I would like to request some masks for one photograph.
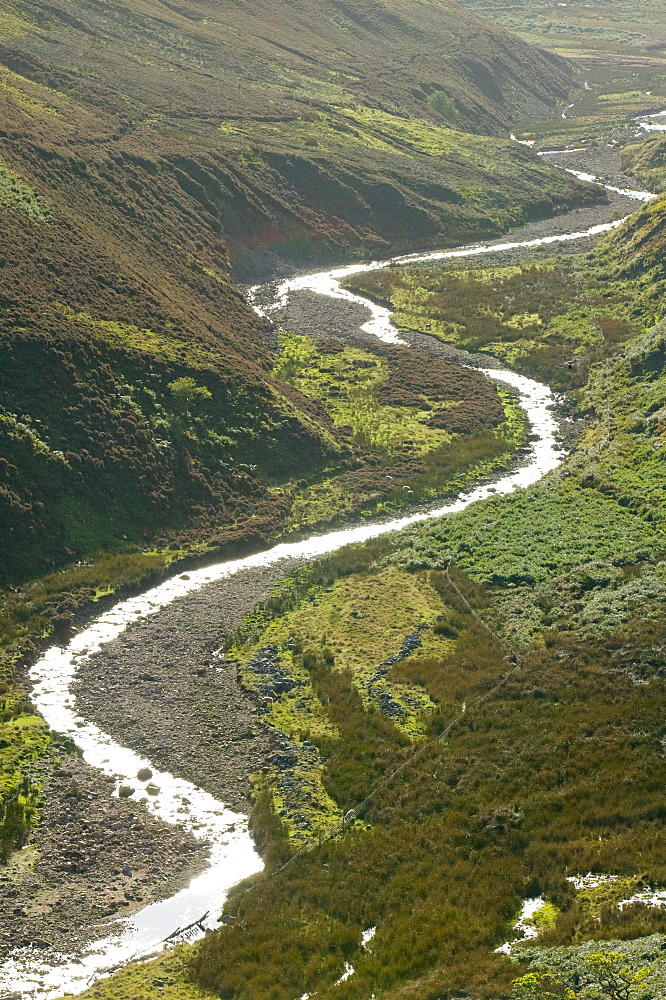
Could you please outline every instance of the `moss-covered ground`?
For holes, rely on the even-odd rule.
[[[0,682],[0,746],[2,750],[0,772],[0,862],[6,860],[11,850],[26,839],[38,814],[39,789],[30,776],[30,765],[49,744],[49,731],[41,718],[35,714],[20,690]]]
[[[50,217],[50,210],[45,201],[27,184],[23,180],[4,165],[0,163],[0,206],[4,207],[15,206],[33,221],[42,222],[48,221]]]
[[[439,361],[422,352],[402,349],[372,350],[316,342],[309,337],[281,334],[281,350],[273,374],[321,404],[335,426],[360,452],[355,467],[341,474],[330,468],[308,485],[294,481],[286,488],[292,499],[290,527],[294,530],[327,522],[342,522],[352,514],[368,515],[391,511],[458,492],[463,484],[505,467],[526,439],[525,417],[511,394],[496,389],[486,378]]]
[[[619,345],[663,319],[663,268],[657,244],[650,257],[650,244],[658,239],[664,211],[663,199],[649,204],[620,234],[606,241],[596,252],[588,255],[547,258],[524,255],[511,266],[490,265],[471,268],[430,262],[426,265],[388,268],[348,278],[347,287],[391,307],[396,326],[428,334],[471,351],[484,351],[558,389],[578,390],[585,384],[592,366],[615,353]]]
[[[350,575],[330,586],[311,589],[291,610],[262,627],[261,616],[255,626],[250,622],[228,654],[239,663],[239,673],[245,688],[257,698],[270,729],[290,742],[287,754],[278,754],[257,788],[258,793],[272,792],[277,811],[295,843],[302,844],[330,833],[340,823],[340,809],[355,802],[356,794],[347,775],[344,794],[352,797],[345,800],[339,788],[332,798],[330,782],[335,786],[338,769],[337,757],[349,753],[344,745],[352,730],[351,720],[331,710],[331,692],[342,684],[358,718],[370,716],[383,734],[399,744],[408,740],[417,740],[427,732],[435,705],[421,689],[391,674],[391,668],[416,649],[424,655],[442,655],[451,649],[451,640],[438,626],[443,618],[441,600],[428,581],[391,567],[372,577]],[[372,738],[364,750],[354,749],[361,759],[371,752]]]

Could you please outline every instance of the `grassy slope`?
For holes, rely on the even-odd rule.
[[[189,18],[159,5],[41,9],[15,2],[0,28],[7,35],[0,78],[6,161],[0,172],[0,197],[7,254],[0,269],[2,373],[3,513],[14,529],[3,571],[9,581],[102,546],[171,535],[188,522],[208,537],[221,526],[229,540],[244,534],[236,526],[250,501],[263,512],[252,537],[273,531],[283,512],[261,484],[278,469],[301,473],[340,454],[341,446],[321,410],[266,375],[270,346],[258,320],[243,304],[230,280],[230,249],[299,246],[299,253],[367,249],[495,231],[511,222],[591,195],[519,147],[447,129],[425,98],[452,77],[468,96],[456,114],[461,127],[493,130],[528,89],[553,102],[568,85],[565,67],[441,3],[425,25],[422,6],[332,8],[327,17],[304,2],[295,28],[292,8],[271,12],[269,36],[265,8],[192,6]],[[437,62],[442,83],[428,84],[419,98],[411,64],[416,45],[423,73]],[[192,400],[174,390],[183,378],[194,380]],[[322,32],[328,32],[332,70],[321,55]],[[294,31],[301,39],[318,58],[295,51]],[[463,39],[471,51],[464,67],[457,52]],[[366,53],[381,50],[382,72]],[[419,99],[427,117],[413,120]]]
[[[613,902],[628,887],[666,883],[660,840],[662,827],[664,579],[663,415],[666,410],[666,327],[644,329],[591,369],[579,400],[594,419],[563,468],[519,495],[488,500],[454,517],[342,552],[307,572],[238,638],[240,658],[271,642],[306,680],[317,725],[302,720],[289,731],[283,754],[296,754],[317,767],[323,798],[308,819],[316,833],[317,818],[356,805],[382,775],[412,756],[405,739],[418,741],[386,707],[416,688],[428,731],[438,733],[466,701],[467,711],[442,744],[436,742],[370,801],[347,835],[315,848],[279,875],[234,898],[238,921],[201,945],[193,967],[197,980],[227,997],[288,999],[305,991],[338,998],[415,998],[429,1000],[458,991],[471,996],[503,997],[520,969],[492,949],[508,938],[522,899],[541,893],[555,905],[542,940],[565,948],[556,959],[562,968],[581,957],[570,945],[589,939],[638,938],[664,929],[664,912],[637,905],[619,913]],[[596,262],[610,283],[634,269],[660,281],[662,202],[647,207],[602,246]],[[385,672],[384,711],[364,709],[364,671],[401,647],[400,639],[364,598],[377,592],[382,608],[405,607],[406,621],[395,622],[399,634],[423,624],[422,646]],[[254,820],[272,871],[290,851],[287,835],[298,838],[292,814],[271,817],[268,788],[283,811],[279,792],[288,762],[275,759],[275,773],[266,775]],[[576,894],[565,876],[590,871],[620,875],[629,881],[596,898]],[[292,719],[284,695],[270,706],[272,721]],[[475,704],[517,661],[519,668],[487,702]],[[370,953],[359,948],[360,932],[375,923],[378,928]],[[354,964],[356,975],[334,987],[346,960]],[[494,626],[495,640],[471,613],[470,606]],[[443,571],[452,557],[452,578],[469,603],[465,604]]]
[[[261,4],[172,11],[162,5],[36,7],[17,1],[0,25],[0,100],[3,116],[0,198],[6,253],[0,270],[2,371],[3,509],[15,529],[4,572],[9,581],[98,547],[172,533],[189,521],[204,533],[235,526],[249,502],[262,501],[263,529],[270,532],[282,514],[261,483],[286,465],[301,473],[342,450],[321,409],[267,375],[271,344],[230,281],[231,259],[256,246],[306,253],[344,253],[494,231],[522,218],[593,196],[516,145],[450,130],[425,98],[450,78],[468,95],[456,114],[461,127],[492,131],[529,90],[552,103],[567,89],[566,67],[442,3],[425,17],[422,5],[332,7],[324,17],[320,5],[266,10]],[[418,48],[421,71],[441,75],[419,95],[411,60]],[[470,47],[465,66],[457,54],[462,41]],[[189,400],[182,378],[194,380]],[[424,118],[413,118],[421,100]]]
[[[639,142],[629,145],[623,149],[622,156],[623,168],[638,177],[645,185],[652,185],[647,189],[655,191],[663,191],[666,187],[666,140],[662,135],[658,134]]]

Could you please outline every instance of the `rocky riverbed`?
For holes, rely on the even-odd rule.
[[[257,707],[240,689],[235,668],[214,654],[248,611],[266,596],[271,587],[299,564],[293,559],[273,566],[239,573],[232,580],[215,583],[128,627],[117,640],[109,643],[82,667],[77,687],[78,705],[87,717],[114,735],[117,741],[147,755],[160,766],[203,787],[236,811],[249,811],[248,777],[262,766],[275,748],[257,713]],[[70,953],[105,935],[110,919],[128,915],[154,901],[170,897],[207,866],[206,844],[154,818],[142,803],[113,795],[114,783],[86,764],[68,741],[57,741],[35,770],[43,791],[41,821],[29,846],[15,853],[0,875],[0,899],[4,918],[0,927],[0,961],[18,949],[49,949]]]
[[[125,916],[154,900],[170,896],[183,886],[206,864],[207,846],[179,830],[156,821],[139,804],[112,796],[113,784],[82,761],[77,751],[57,742],[35,771],[42,784],[41,820],[30,846],[14,853],[0,874],[0,905],[3,917],[0,927],[0,957],[4,958],[12,951],[50,949],[67,954],[79,950],[90,940],[104,936],[106,926],[114,917]]]
[[[82,665],[76,687],[78,710],[124,745],[154,760],[161,767],[202,787],[236,811],[249,811],[248,778],[261,768],[272,749],[271,737],[263,726],[256,705],[243,692],[238,681],[235,664],[227,664],[221,651],[226,638],[280,579],[300,565],[296,560],[285,560],[273,566],[239,572],[230,579],[218,581],[169,604],[159,612],[133,624]]]

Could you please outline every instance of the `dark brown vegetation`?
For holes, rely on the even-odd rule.
[[[422,351],[413,349],[393,348],[382,352],[389,359],[391,377],[379,388],[378,397],[383,404],[423,408],[425,395],[431,400],[452,401],[454,405],[436,411],[426,424],[432,427],[439,427],[462,435],[490,429],[502,421],[505,415],[495,387],[488,379],[479,379],[478,374],[457,364],[444,362]]]

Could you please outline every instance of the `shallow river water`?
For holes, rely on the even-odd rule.
[[[554,400],[549,387],[507,370],[484,369],[490,378],[514,389],[528,418],[534,440],[522,466],[461,494],[456,499],[394,520],[360,525],[277,545],[264,552],[179,575],[137,597],[119,603],[73,637],[65,647],[52,647],[36,662],[30,673],[33,703],[54,731],[69,736],[81,750],[85,761],[115,781],[116,795],[124,784],[133,787],[133,799],[143,801],[152,814],[167,823],[178,825],[211,844],[208,869],[177,894],[116,922],[112,934],[102,937],[83,954],[68,955],[36,950],[11,957],[0,969],[0,997],[11,995],[44,1000],[85,990],[96,978],[110,973],[135,958],[155,953],[183,928],[192,925],[193,937],[217,925],[229,887],[263,867],[248,832],[247,820],[195,785],[159,769],[151,761],[126,748],[78,713],[72,687],[81,663],[139,619],[154,614],[170,602],[244,569],[269,565],[292,558],[314,558],[355,542],[360,542],[430,519],[455,513],[484,498],[527,487],[558,466],[564,456],[557,442],[557,426],[551,410]],[[400,343],[399,333],[391,324],[389,310],[342,289],[339,281],[352,274],[393,265],[476,256],[504,250],[566,242],[608,231],[621,223],[612,222],[574,233],[521,242],[494,243],[398,257],[301,276],[279,284],[266,305],[266,290],[250,290],[257,311],[270,312],[284,304],[292,292],[306,290],[364,305],[371,314],[362,329],[386,342]],[[140,781],[137,776],[143,768],[153,772],[148,780]],[[628,196],[645,200],[646,192],[631,192]]]

